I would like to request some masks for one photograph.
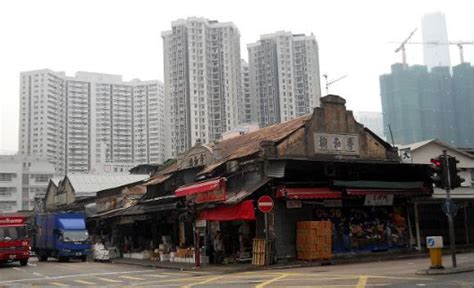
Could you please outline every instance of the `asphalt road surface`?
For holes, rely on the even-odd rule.
[[[426,268],[429,264],[428,259],[414,259],[366,263],[298,268],[277,269],[223,274],[206,269],[193,271],[183,271],[149,268],[131,265],[89,262],[76,262],[60,263],[55,261],[37,262],[34,257],[27,266],[23,267],[18,264],[9,264],[0,266],[0,287],[76,287],[80,286],[101,287],[246,287],[262,288],[267,287],[324,287],[331,288],[354,287],[358,288],[373,287],[474,287],[474,272],[446,275],[415,275],[416,270]],[[474,254],[462,254],[458,256],[459,264],[474,261]],[[449,257],[445,257],[444,264],[449,267]]]

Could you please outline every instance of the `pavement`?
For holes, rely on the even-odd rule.
[[[425,258],[429,258],[428,251],[408,250],[394,250],[382,252],[376,252],[337,254],[332,260],[323,262],[317,261],[309,261],[293,260],[268,266],[254,266],[249,263],[229,264],[221,265],[203,264],[198,269],[194,263],[181,263],[153,261],[148,259],[138,259],[122,258],[112,259],[110,263],[133,265],[144,267],[160,268],[184,271],[193,271],[197,270],[206,271],[210,271],[222,273],[229,273],[262,270],[272,270],[293,268],[310,267],[328,265],[335,265],[359,263],[378,262],[382,261],[408,259]],[[460,249],[458,254],[472,253],[472,249]],[[452,273],[461,273],[456,271],[460,270],[454,270],[446,269],[443,274],[448,274],[448,271],[453,271]],[[420,274],[436,274],[430,269],[426,269],[431,271],[425,273],[420,270]]]
[[[14,263],[0,266],[0,287],[80,287],[84,286],[97,287],[178,287],[186,288],[193,287],[222,287],[226,288],[249,287],[259,288],[274,287],[325,287],[329,288],[352,287],[360,288],[385,286],[390,287],[467,287],[472,288],[474,284],[474,272],[468,272],[457,274],[433,275],[416,275],[416,271],[429,266],[429,258],[403,259],[386,261],[310,267],[288,267],[277,270],[271,269],[252,271],[241,271],[230,273],[223,270],[209,271],[198,270],[192,271],[183,271],[124,264],[73,261],[66,263],[60,263],[56,261],[38,262],[33,257],[29,264],[24,267]],[[473,264],[474,253],[458,255],[459,267]],[[443,258],[445,264],[449,263],[449,254]]]

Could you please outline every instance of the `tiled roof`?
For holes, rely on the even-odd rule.
[[[246,134],[218,142],[214,147],[214,151],[219,151],[220,155],[219,159],[228,160],[236,159],[254,154],[260,151],[261,148],[260,143],[263,141],[271,141],[278,142],[287,137],[295,131],[304,126],[307,121],[311,119],[312,114],[307,114],[289,121],[262,128],[256,131]]]

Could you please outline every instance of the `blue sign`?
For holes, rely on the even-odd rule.
[[[446,199],[442,204],[442,211],[447,215],[456,216],[457,212],[457,206],[452,199]]]
[[[433,247],[435,243],[435,239],[431,238],[428,238],[427,246],[429,247]]]

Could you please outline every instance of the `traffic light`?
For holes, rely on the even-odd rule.
[[[465,179],[464,179],[457,174],[461,171],[457,167],[457,163],[459,163],[459,161],[454,157],[448,156],[448,167],[450,178],[450,188],[453,189],[460,187],[461,187],[461,183],[465,181]]]
[[[433,175],[430,178],[432,179],[433,183],[436,187],[444,189],[448,187],[449,185],[447,166],[447,160],[445,156],[441,155],[439,156],[431,159],[430,162],[432,163],[431,167]]]

